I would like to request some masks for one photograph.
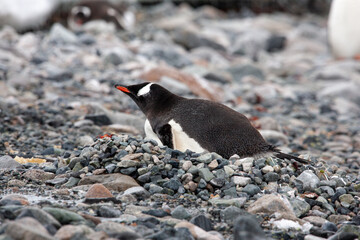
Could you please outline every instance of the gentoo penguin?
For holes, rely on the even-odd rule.
[[[333,53],[335,57],[340,58],[360,58],[360,29],[359,25],[360,19],[360,0],[333,0],[332,2],[328,20],[328,36],[329,44]]]
[[[70,28],[74,30],[77,30],[81,28],[81,26],[87,22],[94,20],[102,20],[114,23],[118,29],[125,29],[129,30],[133,25],[135,21],[135,16],[132,12],[127,10],[125,6],[120,7],[116,7],[106,1],[102,0],[85,0],[80,2],[71,8],[67,21]]]
[[[146,137],[156,140],[160,146],[165,145],[176,150],[185,151],[188,149],[194,152],[202,152],[206,151],[219,153],[222,157],[228,158],[235,154],[237,154],[242,157],[272,154],[280,158],[293,159],[302,163],[308,163],[308,161],[286,154],[282,153],[272,145],[268,144],[245,116],[224,105],[211,101],[199,99],[189,99],[178,96],[157,84],[147,82],[128,86],[115,85],[116,88],[131,97],[146,116],[145,127]]]

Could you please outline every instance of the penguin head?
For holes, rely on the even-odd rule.
[[[103,20],[107,22],[112,22],[117,29],[131,29],[135,22],[135,15],[128,7],[126,3],[121,3],[114,5],[107,1],[101,0],[83,0],[78,3],[72,7],[67,19],[68,25],[71,29],[76,30],[81,30],[84,23],[94,20]]]
[[[79,25],[81,25],[90,20],[92,12],[90,7],[86,6],[76,6],[71,9],[71,11],[69,21],[73,21],[75,23]]]
[[[133,100],[144,113],[146,115],[155,109],[163,109],[164,107],[172,102],[171,100],[178,97],[167,90],[160,85],[148,82],[143,83],[129,86],[118,85],[118,84],[114,87],[123,92],[132,98]]]

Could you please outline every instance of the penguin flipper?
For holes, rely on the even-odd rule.
[[[171,126],[170,124],[167,124],[163,125],[158,129],[157,134],[162,143],[170,148],[173,148],[173,139]]]

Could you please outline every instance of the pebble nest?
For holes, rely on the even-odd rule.
[[[282,13],[252,15],[248,13],[228,14],[211,7],[203,7],[195,10],[185,5],[176,6],[167,4],[138,9],[138,24],[131,31],[117,31],[108,23],[94,22],[85,25],[83,31],[74,32],[56,23],[50,29],[20,34],[9,27],[2,27],[0,33],[0,239],[69,239],[250,239],[360,239],[360,127],[359,123],[360,111],[360,63],[354,60],[333,60],[326,43],[326,18],[314,15],[295,16]],[[311,160],[312,164],[304,165],[288,160],[273,158],[241,158],[235,155],[226,160],[216,153],[182,152],[157,145],[155,141],[143,137],[144,116],[130,98],[113,88],[114,83],[131,84],[142,81],[155,81],[179,95],[194,98],[205,98],[220,102],[248,116],[269,143],[279,146],[282,150]]]

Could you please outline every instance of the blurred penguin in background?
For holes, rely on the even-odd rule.
[[[67,19],[67,23],[70,29],[75,30],[80,30],[85,23],[95,20],[103,20],[107,22],[112,22],[117,29],[123,29],[128,30],[132,28],[135,22],[135,14],[127,8],[129,7],[124,4],[120,4],[119,6],[111,4],[110,2],[103,0],[85,0],[81,1],[72,7],[70,11]]]
[[[332,3],[329,15],[328,24],[328,38],[330,47],[334,57],[342,59],[343,58],[354,58],[360,60],[360,0],[333,0]]]

